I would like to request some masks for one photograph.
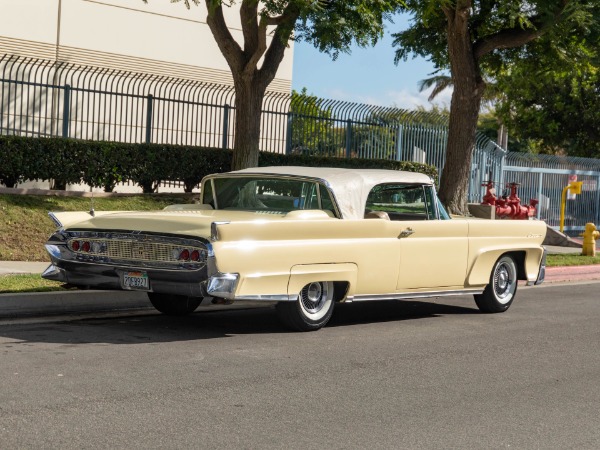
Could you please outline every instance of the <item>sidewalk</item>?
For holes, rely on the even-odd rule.
[[[38,273],[41,274],[50,264],[50,262],[33,262],[11,261],[0,261],[0,275],[17,274],[34,274]]]

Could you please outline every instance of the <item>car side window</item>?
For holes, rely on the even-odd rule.
[[[434,200],[435,196],[431,187],[419,184],[382,184],[374,187],[369,194],[367,200],[365,213],[376,211],[382,211],[387,213],[390,219],[394,221],[411,220],[431,220],[436,218],[436,210]]]
[[[202,193],[201,191],[202,200],[201,204],[208,204],[215,208],[215,206],[213,194],[212,184],[211,180],[207,180],[203,183],[202,188]]]

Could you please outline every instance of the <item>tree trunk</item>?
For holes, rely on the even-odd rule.
[[[301,2],[282,2],[284,6],[279,16],[271,17],[259,11],[259,2],[255,0],[242,0],[240,8],[240,14],[244,41],[243,47],[235,40],[226,23],[223,11],[223,2],[219,0],[205,0],[208,11],[207,23],[218,45],[230,68],[234,81],[236,97],[235,104],[236,109],[234,149],[232,169],[236,170],[258,166],[262,104],[266,89],[273,79],[282,60],[295,23],[301,13]],[[267,33],[272,36],[271,42],[267,45]],[[274,31],[269,32],[268,25],[276,26]],[[262,67],[258,70],[258,64],[263,58]]]
[[[464,2],[455,9],[445,11],[448,21],[447,36],[450,62],[454,88],[451,101],[449,130],[445,165],[442,172],[440,187],[440,199],[452,214],[464,214],[467,209],[467,192],[478,119],[482,96],[485,88],[485,83],[482,78],[474,54],[468,24],[470,2]]]
[[[255,77],[245,77],[235,82],[236,95],[235,102],[235,128],[234,151],[232,166],[232,170],[237,170],[254,167],[258,167],[259,148],[261,125],[262,104],[266,89]]]

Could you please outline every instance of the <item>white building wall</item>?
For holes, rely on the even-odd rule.
[[[44,70],[32,69],[27,79],[32,82],[62,85],[66,82],[58,75],[60,63],[83,66],[83,70],[75,73],[88,73],[90,67],[232,86],[231,72],[206,23],[207,12],[203,3],[188,10],[183,3],[172,3],[168,0],[149,0],[147,5],[141,0],[0,0],[2,11],[0,15],[0,55],[11,55],[48,60]],[[5,131],[26,135],[61,135],[64,92],[55,89],[42,87],[31,88],[27,95],[15,93],[15,84],[2,93],[1,113]],[[107,122],[82,120],[82,114],[72,113],[69,136],[77,138],[118,140],[128,142],[142,142],[144,132],[130,124],[121,125],[117,136],[112,127],[126,104],[141,101],[132,99],[122,103],[111,104],[112,118]],[[189,139],[193,145],[219,146],[223,131],[222,112],[210,113],[211,124],[192,136],[188,131],[187,124],[169,130],[165,139],[165,131],[155,128],[152,141],[187,144]],[[273,93],[288,95],[291,91],[293,53],[293,43],[290,43],[276,77],[267,90]],[[72,111],[101,110],[113,97],[93,94],[74,93],[71,102]],[[263,137],[262,148],[274,151],[284,151],[286,118],[282,115],[265,118],[262,125],[283,130],[279,138]],[[243,44],[238,7],[224,7],[225,18],[234,37]],[[27,72],[25,67],[12,72],[9,65],[0,65],[0,76],[10,77],[19,72]],[[46,181],[24,183],[21,187],[48,187]],[[138,105],[136,110],[143,128],[145,107]],[[111,91],[111,84],[105,81],[91,87]],[[164,118],[161,103],[156,102],[156,117]],[[26,111],[22,106],[31,97],[37,98]],[[116,191],[130,191],[133,187],[119,186]],[[140,94],[126,88],[123,93]],[[73,186],[69,189],[80,190],[83,186]],[[187,106],[182,106],[178,112],[182,114]],[[154,127],[161,127],[158,118]],[[131,85],[122,82],[120,88]]]
[[[0,17],[0,53],[56,60],[88,66],[101,67],[223,84],[232,84],[230,71],[206,23],[207,13],[203,4],[186,9],[184,3],[172,3],[168,0],[150,0],[147,5],[141,0],[2,0],[2,13]],[[290,93],[291,88],[293,53],[293,43],[289,48],[276,76],[270,87],[270,91]],[[234,37],[241,43],[242,36],[238,11],[235,6],[224,8],[226,20]]]

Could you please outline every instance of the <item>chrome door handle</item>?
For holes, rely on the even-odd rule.
[[[415,231],[411,228],[409,227],[402,231],[398,237],[398,238],[402,238],[407,237],[413,234],[414,232]]]

